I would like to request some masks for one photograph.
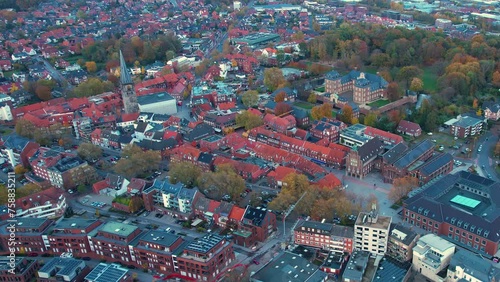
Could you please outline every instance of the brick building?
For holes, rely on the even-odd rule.
[[[466,138],[470,136],[475,136],[480,134],[483,128],[484,120],[478,118],[467,116],[460,116],[450,125],[450,134],[459,138]]]
[[[499,249],[500,237],[499,233],[495,231],[494,226],[500,226],[500,193],[500,183],[491,180],[465,171],[449,174],[425,185],[418,190],[410,194],[408,199],[404,201],[402,214],[404,222],[411,224],[438,235],[445,237],[450,241],[473,252],[493,256]]]
[[[133,246],[133,252],[135,260],[135,264],[140,267],[150,269],[155,269],[161,273],[168,274],[176,271],[175,265],[173,259],[173,253],[181,251],[184,241],[180,236],[161,230],[150,230],[152,231],[143,232],[138,238],[137,244]]]
[[[380,76],[373,74],[365,73],[354,70],[342,77],[337,71],[331,71],[325,75],[325,91],[334,94],[341,94],[349,91],[353,91],[353,101],[358,104],[365,104],[386,97],[388,83]]]
[[[331,251],[339,254],[348,253],[352,253],[354,244],[353,243],[354,232],[352,227],[338,226],[332,224],[313,221],[300,220],[294,230],[294,240],[295,244],[305,246]]]
[[[89,233],[99,227],[102,223],[101,221],[94,219],[68,218],[64,218],[53,225],[49,229],[48,235],[44,235],[48,240],[50,246],[49,249],[50,253],[57,255],[64,253],[72,253],[74,257],[87,257],[91,251],[90,245],[87,236]]]
[[[276,222],[276,215],[273,213],[265,209],[261,209],[260,207],[254,208],[248,205],[239,224],[239,229],[233,234],[236,244],[241,245],[248,247],[252,246],[258,242],[263,242],[277,229]]]
[[[377,138],[373,138],[366,143],[359,147],[353,147],[347,156],[346,167],[346,175],[361,178],[365,177],[369,172],[378,165],[379,167],[378,156],[382,153],[384,149],[384,145],[382,141]]]
[[[88,233],[88,239],[92,254],[88,256],[98,259],[103,258],[108,261],[117,262],[121,262],[125,264],[132,264],[131,249],[129,246],[131,243],[141,232],[140,228],[136,226],[110,221]]]
[[[309,130],[312,136],[321,139],[326,139],[332,143],[337,143],[339,139],[340,135],[340,131],[348,127],[346,124],[340,121],[326,118],[322,118],[322,119],[314,122],[311,129]]]
[[[407,262],[412,260],[413,248],[421,235],[399,224],[393,225],[391,227],[390,233],[387,250],[387,255],[403,263]]]
[[[15,257],[13,263],[8,256],[4,257],[0,258],[0,281],[6,281],[27,282],[32,281],[33,277],[36,277],[36,272],[39,268],[38,260],[30,260],[26,257],[16,258]],[[14,273],[10,272],[13,269]],[[11,267],[14,266],[14,268]]]
[[[196,279],[198,281],[214,282],[219,280],[218,274],[222,272],[235,258],[232,243],[228,241],[223,237],[215,234],[208,234],[192,242],[184,248],[183,252],[176,257],[176,263],[178,267],[178,271],[181,275]]]
[[[40,254],[48,253],[49,249],[42,236],[49,228],[53,221],[45,218],[18,218],[15,227],[16,243],[15,252],[18,254],[22,253],[25,254],[33,253]],[[9,254],[9,240],[11,232],[6,228],[10,226],[10,223],[4,222],[4,223],[0,228],[0,249],[2,254]]]

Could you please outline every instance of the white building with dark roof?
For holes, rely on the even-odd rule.
[[[427,234],[419,239],[416,246],[413,249],[413,270],[429,279],[433,281],[443,281],[437,274],[447,267],[455,251],[455,245],[440,237],[434,234]]]

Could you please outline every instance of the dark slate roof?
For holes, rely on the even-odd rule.
[[[304,110],[294,107],[292,112],[291,115],[295,117],[297,119],[302,119],[306,117],[308,117],[308,113]]]
[[[357,149],[358,151],[359,156],[362,162],[365,162],[381,152],[381,151],[384,147],[384,143],[377,137],[375,137],[367,142]]]
[[[24,148],[29,142],[29,139],[20,136],[14,133],[12,134],[11,134],[5,138],[4,139],[4,146],[13,150],[21,152]]]
[[[158,151],[163,151],[167,149],[173,148],[177,145],[177,141],[172,138],[170,138],[166,140],[162,140],[158,142],[157,141],[149,140],[144,139],[137,143],[138,146],[144,149],[146,149]]]
[[[444,154],[440,154],[434,157],[430,160],[428,161],[419,169],[421,174],[425,175],[429,175],[431,174],[440,168],[453,161],[453,157],[448,153]]]
[[[198,159],[198,162],[206,163],[207,164],[211,164],[213,162],[214,156],[214,155],[205,152],[201,152]]]
[[[478,255],[468,251],[461,249],[457,249],[457,251],[452,257],[449,267],[450,271],[456,271],[456,268],[459,267],[463,269],[468,275],[477,279],[480,281],[498,281],[500,278],[500,270],[493,267],[490,261],[484,259]],[[494,280],[491,278],[495,278]]]
[[[332,80],[336,79],[341,77],[340,73],[339,73],[336,71],[333,70],[325,74],[325,79]]]
[[[313,229],[316,231],[311,231],[309,232],[316,233],[322,233],[315,230],[321,230],[329,233],[331,232],[333,228],[333,224],[327,223],[323,223],[315,221],[300,221],[297,225],[295,229],[296,230],[300,230],[302,227],[307,228]]]
[[[447,175],[423,187],[423,189],[413,196],[404,201],[407,209],[425,216],[439,222],[446,222],[454,226],[459,226],[472,232],[489,239],[494,242],[500,241],[500,235],[494,226],[500,226],[500,183],[495,182],[486,178],[475,175],[465,171]],[[482,201],[476,208],[471,208],[451,203],[450,201],[456,194],[475,199]],[[482,193],[482,196],[467,190],[459,188],[459,185]]]
[[[485,101],[482,106],[483,110],[489,109],[489,110],[493,112],[497,112],[500,111],[500,103],[496,102]]]
[[[392,224],[390,230],[390,236],[393,238],[395,238],[407,246],[411,244],[412,241],[416,238],[417,234],[417,233],[408,228],[405,227],[400,224]],[[396,230],[400,232],[405,234],[406,236],[405,238],[401,240],[401,239],[397,237],[392,235],[393,230]]]
[[[206,137],[214,134],[214,130],[213,127],[205,123],[200,123],[194,128],[189,132],[184,135],[184,139],[188,141],[195,141]]]
[[[245,213],[243,218],[249,220],[251,220],[253,225],[257,226],[261,226],[263,220],[267,214],[267,210],[263,209],[259,209],[248,206]]]
[[[426,139],[420,143],[415,147],[409,151],[403,156],[394,163],[394,166],[403,169],[409,166],[410,165],[425,152],[434,147],[434,145],[430,140]]]
[[[400,143],[398,144],[389,150],[382,156],[384,163],[391,164],[395,163],[404,151],[405,152],[408,148],[404,143]]]
[[[85,268],[85,263],[81,260],[70,258],[65,258],[55,257],[45,264],[38,272],[49,273],[55,272],[53,276],[68,276],[74,273],[79,273],[82,269],[82,263]]]
[[[402,264],[393,259],[389,257],[384,257],[380,262],[377,269],[373,279],[374,282],[381,281],[385,282],[388,281],[403,281],[412,263],[409,262]]]
[[[121,49],[119,54],[120,56],[120,81],[121,85],[132,84],[133,84],[133,81],[130,74],[128,69],[127,68],[123,55]]]
[[[136,132],[140,132],[144,133],[145,132],[148,125],[148,123],[146,122],[138,122],[136,127],[135,130]]]

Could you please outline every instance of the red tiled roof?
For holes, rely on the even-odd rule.
[[[394,144],[398,144],[403,142],[403,138],[401,136],[391,133],[375,128],[368,126],[367,126],[365,130],[364,134],[373,137],[378,137],[383,141],[390,142]]]
[[[241,221],[244,215],[245,211],[246,210],[237,206],[233,206],[233,207],[230,213],[229,214],[228,218],[231,219],[232,219],[238,222]]]
[[[298,173],[298,171],[292,168],[285,167],[281,166],[278,166],[275,170],[275,171],[269,173],[268,175],[269,177],[273,177],[276,181],[281,181],[287,176],[292,173]]]
[[[97,193],[102,190],[108,188],[108,184],[106,180],[102,180],[93,184],[93,190],[96,194]]]
[[[23,197],[16,200],[16,208],[20,208],[26,210],[37,206],[44,205],[46,202],[57,203],[59,198],[63,194],[63,190],[55,188],[56,187],[52,187],[45,190],[40,191],[40,192]]]
[[[414,134],[419,130],[421,130],[421,128],[419,124],[411,122],[405,120],[401,120],[398,126],[397,130],[399,131],[406,132]]]
[[[341,182],[334,174],[331,173],[326,175],[324,177],[315,183],[320,187],[325,188],[333,188],[340,187],[342,183]]]
[[[130,113],[128,114],[122,114],[121,119],[122,122],[126,122],[138,120],[136,119],[139,117],[139,113]]]
[[[210,212],[214,213],[216,208],[220,206],[221,203],[219,201],[211,200],[210,200],[208,208],[208,212]]]

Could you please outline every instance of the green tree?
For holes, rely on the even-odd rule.
[[[105,92],[112,91],[115,87],[113,83],[109,81],[102,81],[102,80],[98,78],[93,77],[80,84],[75,88],[73,89],[72,96],[79,97],[88,97],[100,94]]]
[[[364,125],[374,127],[376,124],[378,116],[375,112],[372,111],[368,113],[364,119]]]
[[[406,81],[406,87],[409,88],[410,86],[410,82],[411,82],[413,78],[420,76],[422,74],[422,70],[419,68],[415,66],[406,66],[401,68],[398,74],[398,78],[402,80]]]
[[[401,97],[401,92],[399,86],[397,82],[390,82],[387,88],[387,96],[388,98],[391,102],[399,100]]]
[[[257,91],[253,90],[249,90],[245,92],[242,95],[241,100],[242,98],[242,103],[247,107],[252,107],[257,106],[259,99],[259,95]]]
[[[18,135],[31,139],[33,139],[36,126],[30,121],[22,118],[18,120],[17,119],[15,127],[15,131]]]
[[[103,150],[98,146],[91,143],[81,143],[78,148],[77,151],[78,155],[83,159],[87,161],[97,160],[98,159],[102,156]]]
[[[122,152],[122,158],[117,162],[113,168],[115,172],[124,176],[128,178],[139,176],[145,176],[146,174],[159,169],[161,158],[161,153],[158,151],[154,151],[150,150],[144,151],[141,148],[134,144],[125,146]]]
[[[198,185],[197,181],[202,172],[200,168],[190,162],[183,161],[183,162],[170,163],[170,169],[169,174],[170,178],[170,182],[174,184],[180,182],[189,187],[194,187]]]
[[[142,198],[140,197],[134,196],[136,197],[132,197],[129,202],[129,207],[130,213],[134,213],[140,210],[144,207],[144,202]]]
[[[248,111],[243,111],[242,113],[237,115],[236,117],[236,121],[237,125],[242,126],[247,130],[263,125],[263,121],[262,117],[259,116]]]
[[[77,187],[77,189],[78,193],[82,194],[86,193],[87,190],[86,185],[82,184],[79,184]]]
[[[215,172],[207,172],[202,174],[198,181],[200,188],[209,192],[207,193],[215,198],[219,199],[224,195],[229,195],[233,199],[237,199],[242,192],[244,191],[245,187],[245,182],[242,178],[231,165],[225,164],[217,167]]]

